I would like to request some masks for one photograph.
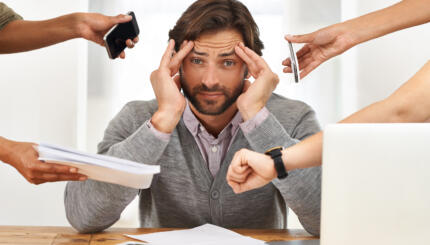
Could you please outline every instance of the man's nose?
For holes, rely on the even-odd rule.
[[[207,69],[206,70],[203,75],[202,82],[206,87],[211,88],[219,84],[218,72],[215,65],[208,65]]]

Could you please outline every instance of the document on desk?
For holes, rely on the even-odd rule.
[[[40,160],[50,163],[54,163],[76,167],[79,173],[86,175],[88,178],[100,181],[122,185],[138,189],[142,189],[149,188],[152,180],[153,175],[160,172],[160,167],[157,165],[150,165],[98,154],[91,154],[50,144],[41,143],[36,148],[39,153],[39,160]]]
[[[169,245],[173,244],[178,245],[241,245],[265,245],[264,241],[241,235],[237,233],[221,227],[210,224],[206,224],[201,226],[190,229],[182,230],[170,231],[139,235],[125,235],[134,239],[140,240],[152,245]]]

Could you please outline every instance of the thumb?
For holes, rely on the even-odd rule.
[[[132,20],[132,16],[128,15],[120,14],[119,15],[111,17],[111,20],[113,24],[124,23],[128,22]]]
[[[284,37],[287,41],[289,41],[293,43],[309,43],[313,42],[314,38],[313,32],[309,34],[299,35],[291,35],[289,34]]]
[[[181,91],[180,76],[181,75],[177,75],[173,77],[173,81],[174,81],[179,90],[180,91]]]

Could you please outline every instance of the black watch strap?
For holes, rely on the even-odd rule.
[[[279,179],[283,179],[287,177],[288,175],[288,174],[285,168],[282,158],[282,147],[275,147],[266,151],[265,154],[270,156],[274,161],[274,166],[277,172],[278,178]]]

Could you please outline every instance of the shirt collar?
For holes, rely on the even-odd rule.
[[[200,127],[204,129],[204,127],[197,118],[191,110],[190,106],[189,105],[189,101],[187,100],[186,108],[185,109],[183,115],[184,123],[187,128],[194,137],[195,137],[201,132]],[[240,113],[238,111],[234,116],[230,122],[221,132],[219,136],[219,137],[226,134],[225,130],[231,125],[231,129],[229,133],[230,137],[232,137],[239,126],[243,121],[243,118],[242,118]],[[206,129],[205,132],[207,132]]]

